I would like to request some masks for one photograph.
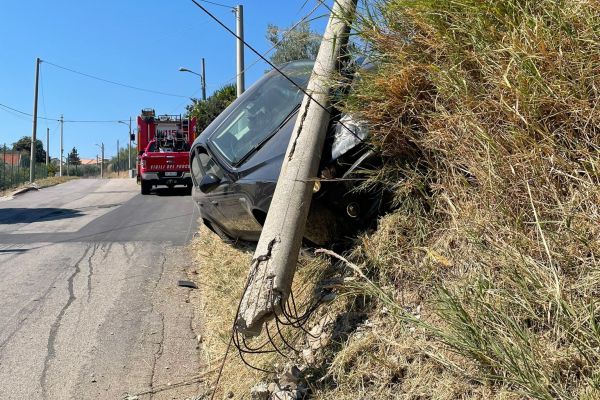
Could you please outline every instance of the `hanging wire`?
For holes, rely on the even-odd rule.
[[[235,7],[219,3],[213,1],[205,0],[199,0],[205,3],[211,4],[214,5],[219,6],[230,9],[235,9]]]
[[[287,37],[291,32],[304,22],[308,21],[308,18],[322,5],[318,4],[310,11],[300,20],[293,25],[287,30],[283,33],[281,39],[275,43],[261,55],[264,57],[260,57],[256,59],[249,65],[242,70],[242,73],[244,73],[266,57],[269,53],[279,46]],[[237,78],[238,74],[236,74],[225,82],[223,85],[227,84],[233,81]]]
[[[125,118],[110,120],[63,120],[63,122],[76,123],[118,123],[118,121],[122,121],[128,119],[129,117]],[[22,111],[4,104],[0,103],[0,107],[5,111],[10,112],[7,110],[29,117],[33,117],[33,114]],[[57,118],[52,118],[42,117],[38,116],[38,120],[39,119],[50,121],[60,122],[61,120]]]
[[[189,0],[192,2],[222,27],[232,35],[239,40],[249,49],[275,70],[305,95],[309,97],[311,100],[332,117],[333,117],[331,110],[313,98],[313,96],[304,88],[298,84],[280,69],[260,53],[251,45],[246,41],[241,38],[221,21],[196,0]],[[361,142],[364,142],[364,139],[360,137],[351,129],[342,122],[338,121],[339,124],[347,129],[355,138]]]
[[[296,29],[299,25],[308,20],[320,6],[320,4],[318,4],[310,11],[300,20],[293,25],[283,33],[281,39],[275,43],[261,55],[265,57],[272,51],[282,43],[292,31]],[[251,68],[263,59],[260,57],[256,59],[249,65],[242,70],[242,73],[244,73],[251,69]],[[218,85],[213,85],[216,86],[223,87],[229,84],[235,80],[238,75],[237,74]],[[174,109],[178,109],[187,102],[183,102]],[[198,89],[195,93],[189,96],[193,98],[199,91]],[[205,2],[210,3],[209,1],[203,0],[199,0]],[[231,7],[233,9],[235,8]]]
[[[44,116],[47,116],[47,112],[46,108],[44,92],[44,81],[43,76],[42,69],[41,67],[39,72],[41,91],[42,105]],[[43,121],[44,121],[44,125],[48,131],[48,124],[47,122],[48,120],[44,118]]]
[[[66,67],[56,64],[46,60],[43,60],[43,62],[54,67],[68,71],[72,73],[76,74],[107,83],[135,90],[156,94],[167,96],[183,98],[189,98],[189,96],[180,95],[148,89],[138,87],[110,80],[79,71]]]

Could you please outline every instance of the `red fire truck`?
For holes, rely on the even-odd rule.
[[[165,185],[171,188],[177,185],[185,185],[191,193],[192,185],[189,164],[189,149],[195,138],[195,130],[196,122],[195,118],[184,118],[180,115],[156,115],[154,109],[143,109],[137,119],[138,129],[137,137],[138,155],[137,171],[138,181],[141,186],[141,195],[149,194],[153,186]]]

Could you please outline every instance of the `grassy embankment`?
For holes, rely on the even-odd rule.
[[[370,123],[373,145],[389,157],[385,167],[371,178],[394,191],[397,210],[379,220],[377,231],[360,236],[348,257],[361,271],[323,259],[304,259],[299,266],[295,289],[311,286],[316,272],[325,269],[344,278],[335,288],[339,295],[308,322],[309,329],[325,312],[333,316],[333,339],[318,353],[319,363],[303,372],[313,398],[357,399],[362,398],[600,399],[600,4],[595,0],[504,0],[447,2],[422,0],[389,0],[364,7],[357,28],[381,68],[365,77],[345,107]],[[197,243],[205,303],[207,356],[213,368],[226,347],[231,322],[247,273],[251,253],[218,243],[213,236],[203,235]],[[249,397],[249,386],[270,377],[245,367],[234,354],[225,368],[218,398],[231,391],[235,398]],[[259,367],[287,361],[277,354],[254,358]],[[301,348],[305,337],[299,337],[294,344]]]

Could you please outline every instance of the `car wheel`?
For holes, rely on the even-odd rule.
[[[223,242],[228,243],[233,243],[235,240],[224,232],[218,225],[210,223],[207,223],[205,220],[205,223],[211,231],[212,230]]]

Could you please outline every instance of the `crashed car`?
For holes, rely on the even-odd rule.
[[[265,75],[216,118],[196,139],[190,151],[190,163],[194,185],[193,198],[199,207],[203,223],[224,239],[258,240],[265,220],[304,93],[274,69]],[[378,210],[382,196],[376,192],[355,190],[360,180],[358,171],[365,165],[374,163],[377,157],[363,142],[367,132],[349,116],[336,114],[332,118],[313,191],[313,196],[304,237],[314,244],[325,244],[350,234],[370,221]],[[306,88],[313,68],[313,61],[295,61],[279,68],[300,87]]]

